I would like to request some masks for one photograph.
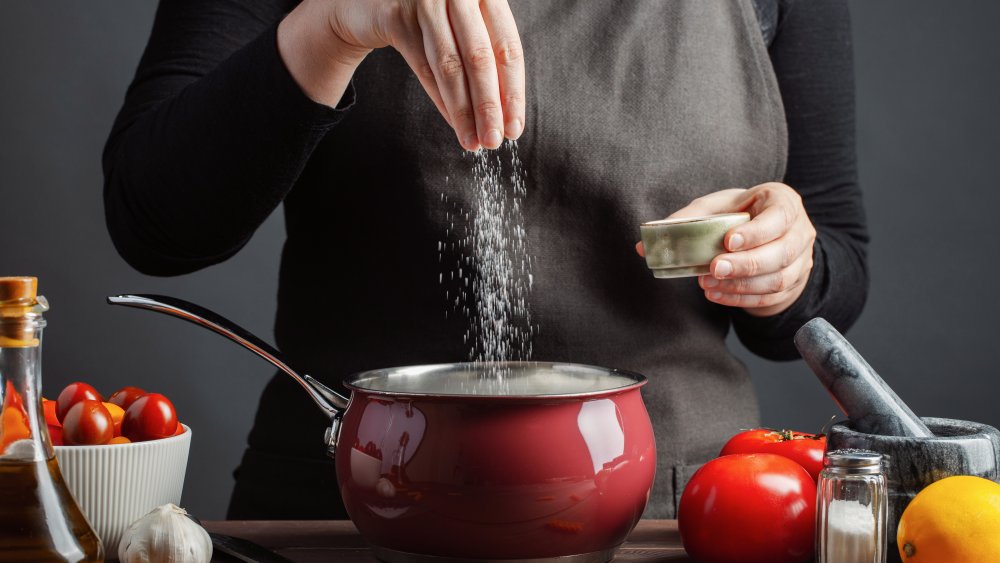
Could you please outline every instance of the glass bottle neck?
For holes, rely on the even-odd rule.
[[[41,401],[41,388],[42,332],[46,322],[40,316],[0,318],[0,400],[0,463],[45,461],[54,455],[47,428]]]

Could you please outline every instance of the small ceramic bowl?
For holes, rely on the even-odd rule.
[[[644,223],[640,227],[641,237],[645,250],[645,261],[656,278],[669,278],[688,277],[708,274],[711,261],[717,256],[725,252],[723,242],[725,234],[733,227],[750,221],[750,213],[731,213],[699,217],[667,219]]]
[[[116,557],[121,536],[129,525],[156,507],[166,503],[180,504],[192,432],[185,424],[185,433],[165,439],[125,444],[86,446],[55,446],[56,455],[63,478],[89,522],[103,543],[105,552],[111,559]]]

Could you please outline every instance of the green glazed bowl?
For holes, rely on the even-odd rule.
[[[733,227],[750,221],[749,213],[731,213],[700,217],[668,219],[649,222],[640,225],[641,239],[645,249],[645,261],[656,278],[669,278],[688,277],[709,274],[709,265],[716,256],[725,252],[723,244],[725,234]]]

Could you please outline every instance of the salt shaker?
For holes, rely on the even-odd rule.
[[[824,459],[824,468],[820,473],[817,490],[816,547],[816,562],[821,563],[885,563],[887,554],[887,498],[886,481],[882,471],[882,456],[875,452],[860,450],[835,450],[827,453]]]

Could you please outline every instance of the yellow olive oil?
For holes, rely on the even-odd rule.
[[[103,562],[103,550],[100,540],[92,530],[62,480],[55,457],[47,461],[29,462],[0,462],[0,561],[37,562]]]

